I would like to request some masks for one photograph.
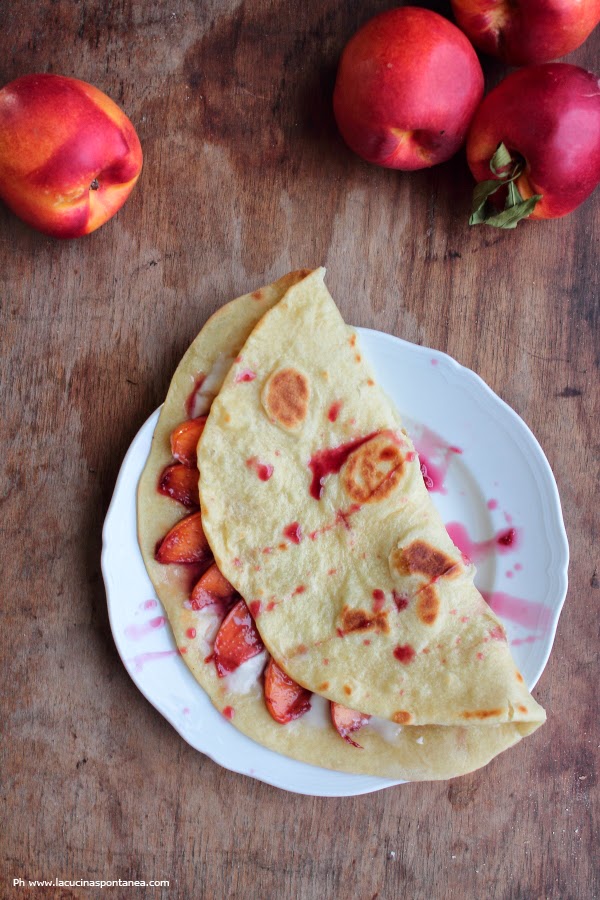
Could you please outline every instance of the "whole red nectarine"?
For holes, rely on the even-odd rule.
[[[464,34],[445,18],[428,10],[415,7],[403,7],[384,12],[369,20],[352,38],[344,49],[339,65],[333,99],[334,113],[340,132],[350,148],[367,161],[386,167],[408,170],[425,168],[447,160],[458,151],[465,138],[470,121],[483,93],[483,74],[475,52]]]
[[[34,228],[54,237],[73,238],[92,232],[109,219],[125,202],[138,178],[142,167],[142,149],[134,127],[123,111],[104,93],[83,81],[52,74],[36,74],[20,77],[0,90],[0,197],[17,215]]]
[[[600,0],[452,0],[452,8],[458,24],[477,48],[485,52],[498,57],[508,64],[517,66],[550,61],[562,57],[581,45],[600,21]]]
[[[520,69],[510,74],[486,96],[473,118],[467,140],[467,157],[470,168],[478,183],[479,212],[474,208],[472,225],[492,219],[491,224],[501,224],[493,210],[486,211],[484,201],[496,184],[505,183],[504,194],[509,190],[508,203],[512,209],[507,227],[514,227],[521,202],[531,200],[520,209],[525,215],[535,219],[559,217],[571,212],[588,197],[600,181],[600,83],[597,75],[567,63],[549,63]],[[500,144],[507,150],[498,168]],[[541,195],[535,204],[531,198]],[[509,179],[513,186],[508,188]]]

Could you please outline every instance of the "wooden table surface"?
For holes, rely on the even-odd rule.
[[[331,93],[339,51],[359,25],[389,2],[178,0],[155,4],[140,0],[12,1],[0,14],[0,84],[27,72],[49,71],[82,78],[104,90],[123,106],[138,130],[145,154],[144,174],[120,214],[90,237],[62,242],[40,235],[0,208],[0,278],[4,455],[1,464],[2,798],[0,896],[98,897],[94,890],[12,888],[13,879],[169,879],[169,889],[113,891],[110,896],[205,898],[451,898],[588,900],[599,897],[597,781],[598,735],[598,422],[600,192],[562,221],[521,224],[514,233],[467,226],[471,180],[463,155],[432,170],[407,175],[366,165],[345,149],[332,120]],[[570,586],[552,655],[534,694],[549,712],[546,726],[479,772],[450,782],[413,784],[355,798],[329,799],[293,795],[224,770],[186,744],[135,687],[117,654],[110,630],[100,566],[101,530],[123,455],[141,424],[163,399],[176,363],[209,314],[230,299],[298,267],[327,266],[329,286],[346,320],[443,350],[480,374],[530,425],[546,453],[559,485],[571,550]],[[600,28],[569,60],[592,69],[600,57]],[[483,62],[490,84],[506,70],[488,60]]]

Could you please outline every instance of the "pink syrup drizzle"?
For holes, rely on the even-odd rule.
[[[501,618],[512,622],[530,630],[547,630],[551,623],[551,611],[541,603],[516,597],[503,592],[489,592],[481,591],[483,597],[494,612]]]
[[[176,648],[175,650],[155,651],[143,653],[129,659],[126,661],[135,664],[135,672],[138,672],[142,670],[145,664],[172,656],[179,655],[180,651]]]
[[[152,633],[156,630],[163,627],[166,622],[166,618],[163,616],[158,616],[142,624],[132,624],[125,627],[124,632],[125,636],[130,639],[135,641],[140,640]]]
[[[458,522],[451,522],[446,525],[446,529],[451,539],[461,552],[465,556],[472,562],[477,563],[494,553],[505,554],[517,549],[519,541],[519,534],[516,528],[504,529],[496,533],[493,537],[483,541],[472,541],[464,525]]]
[[[449,446],[438,434],[423,425],[418,441],[414,441],[418,453],[422,475],[426,488],[431,492],[446,494],[445,480],[449,467],[454,455],[462,454],[463,450],[456,446]]]
[[[155,599],[150,599],[143,602],[139,605],[139,609],[144,610],[155,609],[158,605],[158,601]]]

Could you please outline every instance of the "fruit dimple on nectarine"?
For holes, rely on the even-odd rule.
[[[457,152],[465,139],[470,121],[483,94],[484,79],[476,53],[466,37],[455,25],[436,13],[416,7],[403,7],[379,14],[365,24],[353,37],[344,49],[339,65],[333,100],[335,117],[342,136],[351,149],[367,161],[381,166],[406,170],[425,168],[447,160]]]

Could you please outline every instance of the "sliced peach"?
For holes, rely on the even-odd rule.
[[[193,609],[198,610],[214,604],[224,609],[230,606],[235,594],[235,590],[228,580],[223,576],[214,562],[203,574],[194,587],[190,598],[190,602]]]
[[[155,552],[155,557],[157,561],[164,564],[177,563],[197,563],[205,561],[210,558],[211,552],[206,538],[203,531],[200,511],[189,515],[179,521],[166,535],[158,545]]]
[[[186,466],[191,468],[197,466],[197,461],[196,448],[205,426],[207,416],[201,416],[185,421],[172,432],[170,438],[171,450],[174,458]]]
[[[266,668],[264,688],[267,708],[273,719],[280,724],[285,724],[300,717],[311,708],[310,700],[311,692],[301,686],[289,677],[271,658]]]
[[[353,740],[350,735],[358,730],[369,721],[371,716],[348,708],[332,701],[330,703],[331,716],[334,727],[343,739],[356,748],[363,749],[360,745]]]
[[[198,508],[200,504],[198,486],[199,474],[197,469],[185,466],[180,463],[176,463],[166,467],[163,471],[160,478],[158,488],[159,493],[170,497],[188,508]]]
[[[237,669],[242,663],[259,654],[263,649],[263,644],[244,599],[240,599],[228,614],[222,623],[217,633],[213,650],[213,656],[218,676],[221,678]]]

